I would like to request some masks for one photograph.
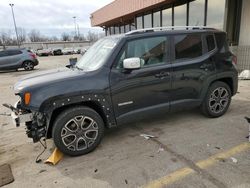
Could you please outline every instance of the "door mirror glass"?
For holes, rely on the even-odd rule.
[[[136,69],[140,69],[141,67],[141,59],[137,57],[132,57],[134,58],[128,58],[123,60],[123,68],[125,69],[129,69],[131,70]]]

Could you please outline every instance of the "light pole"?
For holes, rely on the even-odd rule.
[[[18,47],[20,48],[19,40],[17,30],[15,18],[13,8],[14,4],[9,4],[11,8],[12,12],[13,20],[16,34],[17,42]]]
[[[76,16],[74,16],[73,19],[74,19],[75,31],[75,37],[77,37],[77,33],[76,22]]]

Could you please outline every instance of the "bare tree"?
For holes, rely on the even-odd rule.
[[[8,45],[12,45],[13,41],[10,35],[11,32],[9,31],[10,32],[6,32],[2,31],[1,33],[0,31],[0,43],[3,47],[5,50],[5,46]]]
[[[31,42],[39,42],[43,40],[39,31],[34,29],[30,31],[28,35]]]
[[[86,39],[90,41],[90,42],[94,42],[98,40],[98,34],[97,34],[94,32],[89,31],[86,37]]]
[[[19,39],[19,42],[22,43],[26,41],[26,32],[24,28],[18,28],[17,31]]]
[[[65,33],[62,33],[61,37],[62,41],[70,41],[70,35],[69,34],[64,32]]]

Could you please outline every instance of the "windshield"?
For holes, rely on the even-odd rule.
[[[96,70],[102,66],[107,58],[110,54],[113,49],[116,45],[119,39],[120,38],[114,38],[108,37],[110,38],[105,38],[98,40],[95,44],[91,46],[79,61],[77,62],[76,67],[80,69],[91,71]]]

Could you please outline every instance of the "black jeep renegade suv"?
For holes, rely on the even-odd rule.
[[[226,112],[230,104],[232,96],[236,94],[238,85],[236,66],[236,57],[230,52],[226,39],[226,33],[214,29],[198,27],[197,28],[171,29],[149,29],[133,31],[122,35],[110,36],[101,39],[92,46],[74,67],[67,67],[55,70],[51,70],[30,75],[19,81],[15,86],[15,94],[20,96],[20,100],[14,106],[9,106],[13,111],[12,115],[17,125],[25,121],[27,129],[27,135],[37,142],[43,137],[54,139],[55,144],[63,153],[74,156],[85,154],[95,149],[103,137],[104,129],[155,115],[163,114],[167,116],[167,112],[194,107],[199,107],[206,116],[214,118],[221,116]]]

